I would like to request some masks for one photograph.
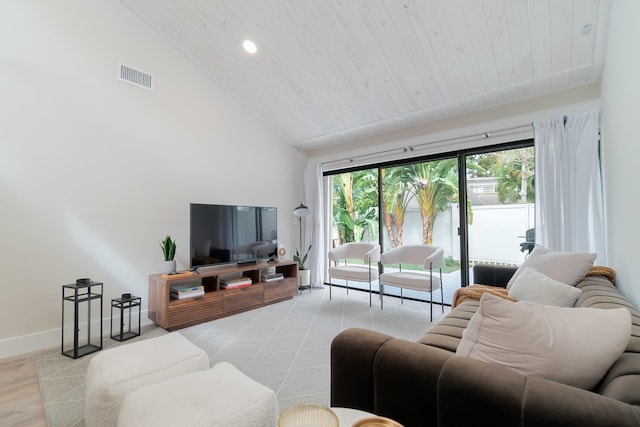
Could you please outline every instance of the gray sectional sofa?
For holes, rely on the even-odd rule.
[[[510,369],[455,354],[463,331],[481,303],[473,298],[464,300],[416,342],[399,339],[374,331],[354,328],[343,331],[333,339],[331,350],[331,406],[356,408],[394,419],[406,426],[433,426],[448,427],[472,425],[517,426],[616,426],[640,426],[640,314],[605,276],[588,276],[576,285],[583,291],[575,307],[593,307],[606,309],[624,307],[630,311],[632,322],[631,334],[627,347],[593,390],[586,390],[541,378],[525,376]],[[474,269],[475,282],[504,287],[516,269],[477,265]]]

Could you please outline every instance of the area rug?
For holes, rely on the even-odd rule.
[[[91,354],[78,359],[73,359],[61,354],[61,349],[57,347],[38,353],[35,358],[38,376],[46,420],[49,427],[84,427],[84,412],[85,376],[88,364],[92,357],[99,353]],[[106,336],[103,340],[103,350],[121,345],[158,336],[168,332],[154,325],[149,325],[141,328],[141,336],[122,342],[115,341]]]
[[[298,403],[314,403],[330,405],[330,343],[339,332],[350,327],[360,327],[378,331],[400,338],[417,340],[450,309],[434,309],[433,323],[429,322],[429,304],[405,299],[402,305],[399,298],[385,298],[384,311],[379,306],[369,307],[369,292],[352,291],[347,295],[344,289],[333,289],[333,297],[330,301],[328,289],[313,289],[311,293],[304,293],[290,300],[179,330],[189,340],[207,352],[211,366],[221,361],[230,362],[248,376],[274,390],[281,410]],[[35,357],[48,427],[84,427],[83,419],[86,370],[90,361],[97,353],[74,360],[60,354],[59,347],[41,352]],[[104,349],[154,337],[167,333],[164,329],[153,326],[143,328],[141,336],[121,343],[106,337],[103,342]]]

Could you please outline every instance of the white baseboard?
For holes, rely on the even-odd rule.
[[[0,359],[47,349],[54,347],[58,347],[61,352],[62,338],[61,328],[57,328],[51,330],[0,340]],[[110,332],[111,318],[102,319],[103,335],[103,339],[110,339]],[[153,323],[147,316],[148,309],[141,312],[141,327]],[[96,321],[96,325],[91,327],[98,330],[100,322]],[[65,342],[68,335],[65,328]]]

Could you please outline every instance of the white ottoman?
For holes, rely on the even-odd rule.
[[[206,352],[193,344],[178,332],[174,332],[162,336],[105,350],[93,357],[88,366],[86,378],[85,413],[85,427],[115,426],[122,401],[126,395],[145,386],[178,376],[198,371],[209,370],[209,360]]]
[[[186,426],[193,427],[234,426],[271,427],[276,426],[279,412],[275,393],[269,388],[249,378],[228,362],[220,362],[208,371],[189,374],[145,387],[129,394],[123,401],[117,425],[119,427],[165,427]]]

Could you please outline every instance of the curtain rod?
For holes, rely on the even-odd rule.
[[[527,128],[532,126],[532,123],[528,123],[511,127],[463,136],[449,138],[422,143],[405,147],[401,147],[348,157],[346,158],[322,162],[322,165],[328,165],[347,161],[352,162],[357,159],[359,159],[394,152],[404,153],[415,150],[417,148],[436,144],[481,137],[485,139],[490,138],[493,134],[500,133]]]

